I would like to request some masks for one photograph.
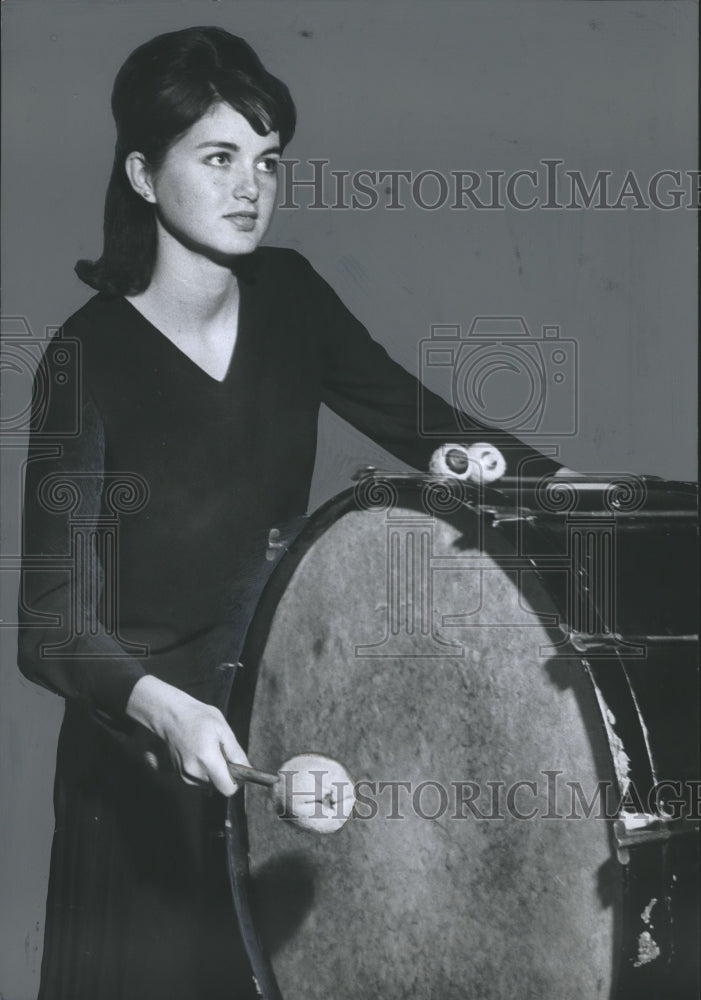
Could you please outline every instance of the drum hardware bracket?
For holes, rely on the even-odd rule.
[[[609,633],[596,633],[588,635],[574,630],[568,630],[567,634],[570,644],[579,653],[590,653],[604,650],[612,653],[623,652],[629,649],[630,643],[626,642],[621,635]]]
[[[493,507],[486,510],[493,515],[492,527],[499,528],[502,524],[513,523],[520,523],[527,522],[532,524],[536,522],[535,516],[528,513],[523,513],[503,514],[496,508]],[[528,560],[534,564],[534,560]]]
[[[375,467],[371,465],[365,465],[357,468],[355,472],[351,476],[351,481],[356,482],[360,481],[365,478],[378,474],[379,470]]]
[[[272,560],[276,558],[277,550],[287,551],[288,547],[285,543],[280,541],[280,529],[273,527],[269,531],[265,556],[267,560]]]
[[[628,864],[630,859],[629,850],[636,847],[665,842],[675,836],[697,833],[699,829],[699,821],[685,818],[673,818],[667,815],[623,812],[613,823],[613,832],[616,843],[618,860],[622,864]]]

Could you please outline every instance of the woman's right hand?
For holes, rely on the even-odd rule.
[[[132,690],[126,709],[127,715],[148,728],[166,743],[174,766],[184,781],[193,785],[211,784],[226,797],[233,795],[238,787],[229,773],[227,761],[248,765],[248,760],[222,713],[215,707],[202,702],[173,686],[152,675],[144,675],[136,684]]]

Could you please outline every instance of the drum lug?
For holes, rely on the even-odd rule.
[[[620,635],[601,633],[587,634],[573,630],[568,632],[568,639],[573,648],[580,653],[605,652],[614,654],[629,649],[629,644],[624,641]]]
[[[352,482],[358,482],[368,477],[371,477],[378,473],[377,468],[371,465],[365,465],[357,468],[355,472],[350,476]]]
[[[287,545],[282,541],[280,541],[281,533],[278,528],[271,528],[268,535],[267,546],[265,555],[266,559],[270,561],[276,559],[279,550],[287,551]]]
[[[699,821],[685,818],[673,818],[667,815],[623,812],[614,822],[613,827],[614,838],[616,842],[618,861],[622,864],[628,864],[630,859],[629,852],[631,848],[664,842],[675,836],[696,833],[699,828]]]

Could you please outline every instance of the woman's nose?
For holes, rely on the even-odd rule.
[[[256,201],[259,195],[258,180],[255,171],[243,168],[235,175],[233,188],[235,197],[244,199],[250,201]]]

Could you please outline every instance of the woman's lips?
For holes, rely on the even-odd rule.
[[[252,231],[255,227],[258,216],[257,213],[249,213],[244,212],[240,213],[233,213],[224,217],[230,221],[239,229],[243,231]]]

